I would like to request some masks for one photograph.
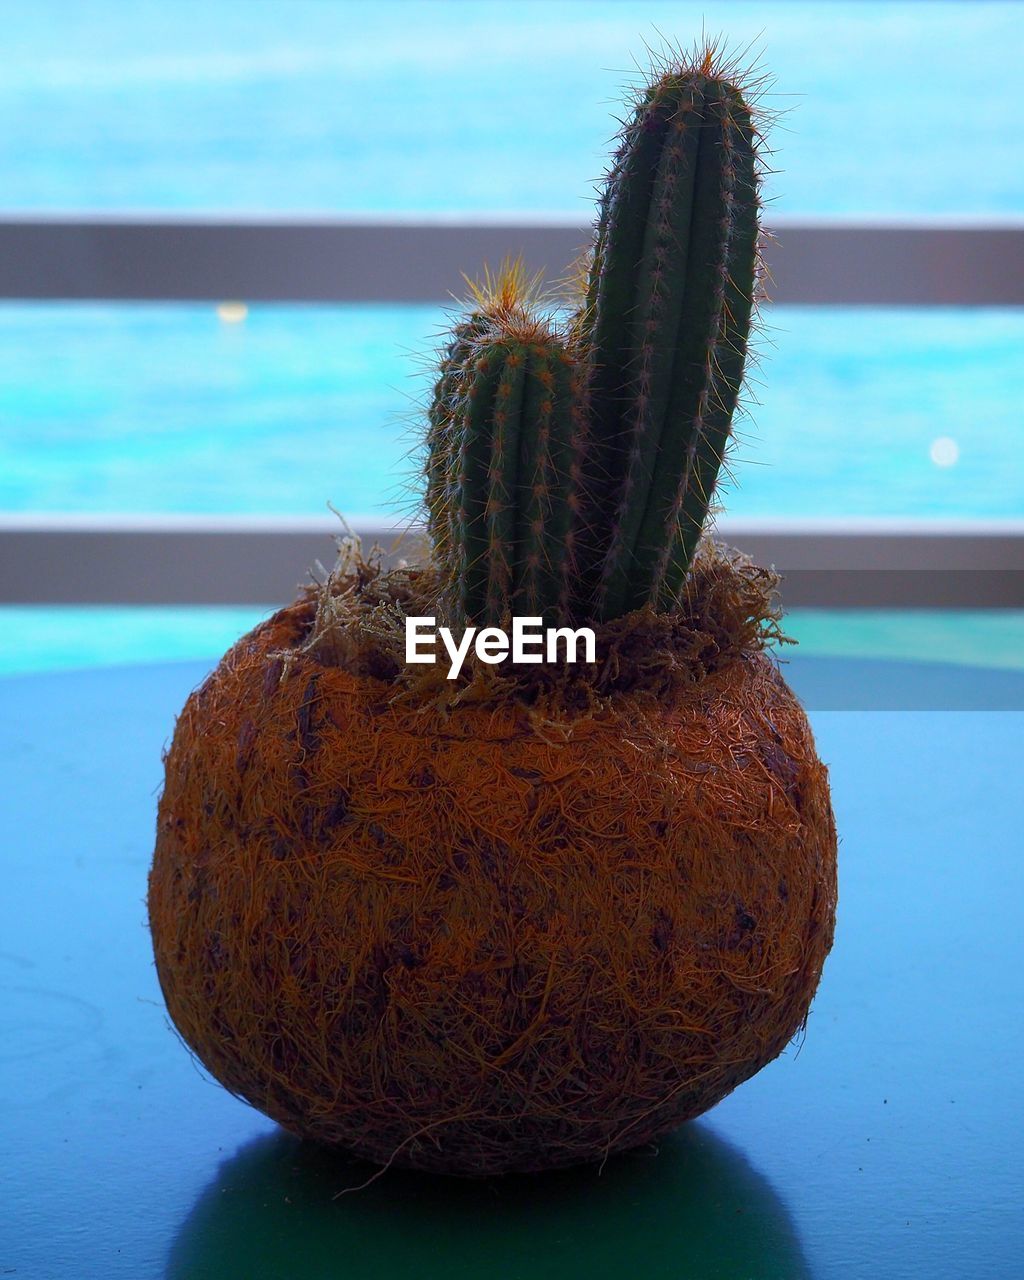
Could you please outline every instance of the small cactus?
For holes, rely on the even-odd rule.
[[[565,336],[530,308],[531,288],[518,264],[511,264],[477,290],[476,308],[459,324],[445,354],[429,413],[427,476],[428,529],[452,587],[453,604],[465,620],[497,626],[512,613],[541,616],[553,622],[571,615],[574,605],[575,538],[582,500],[581,442],[578,438],[581,370]]]
[[[757,273],[759,199],[755,128],[739,87],[717,68],[713,48],[689,63],[671,67],[645,89],[622,132],[601,200],[585,295],[567,327],[537,317],[534,292],[515,266],[477,290],[474,311],[460,323],[446,352],[431,411],[427,463],[429,528],[464,621],[497,624],[510,613],[535,613],[563,623],[613,618],[639,608],[670,609],[679,598],[709,510],[743,376]]]

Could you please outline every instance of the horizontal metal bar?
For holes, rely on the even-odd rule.
[[[232,516],[59,516],[42,513],[0,515],[0,601],[8,603],[193,604],[270,604],[289,600],[317,562],[330,567],[341,526],[334,518],[273,519]],[[1024,521],[745,520],[722,519],[714,536],[740,548],[760,564],[775,566],[782,574],[785,605],[839,608],[1024,608]],[[418,531],[369,518],[350,522],[366,543],[380,542],[394,559],[419,555]]]
[[[587,225],[557,220],[243,219],[133,217],[8,217],[0,218],[0,298],[28,300],[222,300],[296,302],[439,302],[465,293],[464,272],[472,276],[509,255],[521,255],[529,271],[544,270],[549,278],[560,277],[590,237]],[[764,247],[772,300],[778,303],[812,305],[1024,305],[1024,219],[851,221],[775,217]]]

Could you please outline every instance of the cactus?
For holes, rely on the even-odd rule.
[[[716,67],[713,48],[686,65],[671,67],[646,89],[624,127],[602,197],[584,299],[565,331],[536,317],[519,267],[476,292],[477,309],[459,327],[448,349],[432,408],[427,467],[430,526],[466,621],[497,622],[508,613],[530,611],[565,622],[613,618],[642,607],[669,609],[680,597],[711,503],[742,379],[757,272],[758,176],[754,125],[740,89]]]
[[[597,614],[609,618],[646,604],[668,604],[679,592],[706,518],[742,377],[755,279],[758,207],[752,124],[738,88],[703,69],[669,73],[650,87],[625,129],[603,199],[588,293],[585,332],[595,430],[605,454],[601,469],[612,481],[600,498],[614,514],[597,585]]]
[[[428,523],[440,558],[456,588],[456,607],[467,621],[498,625],[512,612],[560,618],[571,608],[573,521],[581,499],[579,474],[573,463],[579,452],[573,438],[578,390],[575,362],[561,339],[534,319],[520,327],[477,313],[458,328],[433,397],[428,465]]]

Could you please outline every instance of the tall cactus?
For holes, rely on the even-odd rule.
[[[671,608],[681,593],[711,503],[742,379],[756,278],[759,197],[754,125],[740,89],[715,67],[713,51],[671,69],[648,87],[624,127],[602,197],[586,292],[575,321],[563,334],[533,317],[513,286],[478,297],[478,310],[455,332],[432,408],[427,483],[431,527],[466,620],[496,622],[509,612],[535,612],[565,622],[608,619],[641,607]]]

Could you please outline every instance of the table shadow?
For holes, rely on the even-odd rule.
[[[780,1195],[743,1155],[704,1125],[690,1124],[658,1145],[619,1155],[603,1166],[484,1180],[464,1180],[391,1169],[366,1186],[377,1168],[277,1133],[259,1137],[222,1164],[180,1228],[168,1255],[165,1280],[311,1280],[372,1278],[519,1280],[681,1277],[687,1280],[798,1280],[811,1275],[795,1229]]]

